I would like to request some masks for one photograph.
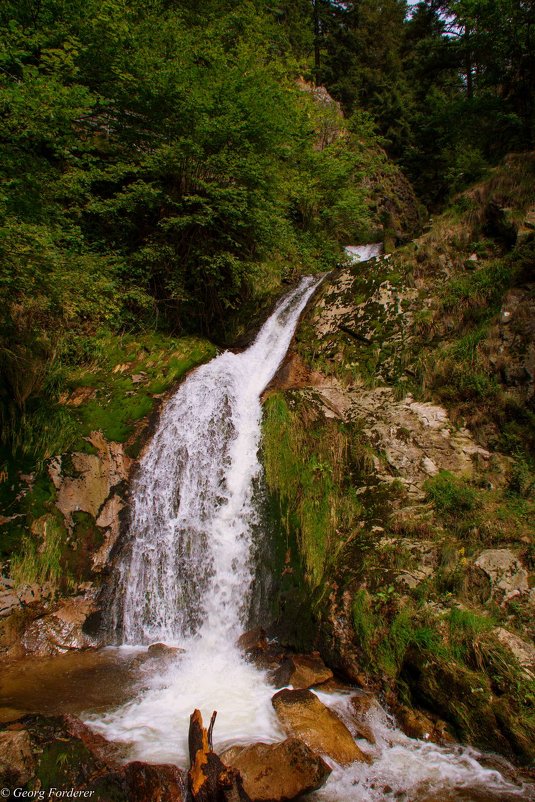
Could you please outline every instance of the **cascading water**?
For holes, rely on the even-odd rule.
[[[261,470],[258,458],[261,413],[260,396],[287,351],[298,317],[320,279],[304,278],[296,289],[281,301],[249,349],[239,354],[226,352],[194,372],[166,406],[150,447],[141,461],[138,479],[134,486],[129,548],[120,565],[112,618],[124,644],[139,644],[157,641],[175,642],[199,632],[215,635],[223,642],[238,636],[246,619],[252,575],[251,537],[257,513],[253,501],[254,483]]]
[[[176,644],[185,650],[164,672],[144,675],[145,686],[135,700],[88,723],[110,739],[127,743],[131,758],[186,765],[189,716],[198,707],[206,718],[215,708],[218,712],[214,743],[217,752],[233,744],[278,741],[284,738],[270,703],[274,692],[264,673],[245,660],[235,643],[247,620],[254,571],[255,485],[262,475],[259,457],[261,411],[260,396],[286,353],[300,314],[320,280],[306,278],[280,302],[250,348],[239,354],[226,352],[191,374],[164,408],[156,433],[140,463],[133,498],[129,539],[115,578],[116,588],[111,617],[120,642],[134,646],[161,641]],[[531,792],[505,780],[499,772],[482,767],[475,752],[459,747],[448,749],[406,738],[379,707],[370,721],[377,745],[361,744],[374,758],[372,765],[358,763],[346,769],[336,766],[325,788],[309,797],[321,802],[380,802],[386,799],[427,800],[438,791],[445,800],[493,800],[532,799]],[[347,695],[318,693],[324,703],[336,709],[351,729]],[[370,259],[379,252],[375,245],[355,253],[356,261]]]
[[[218,709],[218,733],[228,744],[282,738],[270,702],[273,692],[262,672],[245,662],[235,642],[246,624],[254,569],[253,532],[257,517],[253,496],[262,469],[258,457],[261,415],[260,395],[273,376],[288,349],[298,318],[321,278],[308,276],[279,303],[250,348],[239,354],[226,352],[192,373],[165,407],[154,438],[140,463],[138,476],[134,486],[129,543],[119,566],[111,619],[123,644],[136,645],[162,641],[184,647],[185,655],[162,677],[152,679],[150,690],[140,699],[92,724],[109,737],[130,742],[136,755],[151,760],[184,762],[189,716],[196,706],[205,714]]]

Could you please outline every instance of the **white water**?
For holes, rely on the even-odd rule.
[[[184,647],[187,653],[160,678],[153,678],[150,689],[141,698],[92,724],[109,738],[131,743],[135,755],[149,760],[185,762],[189,715],[198,707],[206,718],[215,708],[218,712],[215,743],[220,750],[224,743],[279,740],[282,736],[270,702],[273,691],[260,671],[245,662],[235,643],[247,624],[254,565],[253,532],[257,519],[253,493],[262,469],[258,459],[261,415],[260,395],[284,358],[298,319],[320,279],[309,277],[280,302],[251,347],[241,354],[226,352],[191,374],[165,408],[150,446],[141,461],[139,473],[134,486],[129,548],[120,565],[113,614],[114,622],[124,644],[139,644],[163,641]]]
[[[131,758],[186,765],[189,716],[198,707],[206,720],[214,709],[219,711],[213,738],[216,752],[236,743],[271,742],[284,739],[270,702],[274,692],[264,673],[245,661],[235,643],[246,624],[253,578],[255,509],[254,490],[262,471],[258,459],[261,413],[260,396],[284,357],[301,311],[319,281],[309,278],[282,300],[249,349],[240,354],[226,352],[191,374],[166,406],[151,444],[144,455],[133,491],[130,544],[120,564],[113,616],[122,643],[130,645],[164,641],[186,649],[161,675],[148,675],[147,686],[135,701],[88,723],[108,738],[128,744]],[[308,798],[317,802],[378,802],[389,799],[414,802],[439,791],[443,800],[471,799],[470,795],[455,796],[457,789],[485,791],[489,800],[529,798],[495,771],[484,768],[470,749],[448,749],[406,738],[379,708],[370,719],[378,744],[358,743],[375,758],[372,765],[357,764],[345,769],[332,764],[334,771],[325,787]],[[347,717],[347,696],[320,694],[321,699]],[[361,258],[376,256],[373,245]]]
[[[354,246],[346,246],[345,250],[351,261],[356,263],[361,262],[365,262],[373,258],[380,256],[383,250],[382,243],[375,243],[371,244]]]
[[[365,720],[377,740],[373,746],[366,741],[358,740],[359,747],[373,757],[371,765],[357,762],[345,768],[333,764],[333,772],[325,786],[309,797],[310,802],[387,802],[392,799],[398,802],[439,802],[473,802],[510,802],[535,799],[530,788],[519,786],[505,779],[498,770],[481,765],[482,755],[472,748],[455,745],[449,748],[439,746],[431,742],[411,739],[398,730],[393,720],[378,704],[370,710]],[[338,713],[355,735],[348,695],[337,694],[330,696],[318,692],[322,701]]]

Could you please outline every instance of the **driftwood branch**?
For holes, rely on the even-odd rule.
[[[226,767],[212,748],[212,737],[217,711],[213,712],[208,729],[203,726],[202,716],[200,710],[195,710],[190,718],[188,741],[190,764],[188,775],[189,791],[193,802],[251,802],[244,790],[241,777],[238,771]]]

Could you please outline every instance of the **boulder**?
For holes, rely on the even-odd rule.
[[[273,697],[272,704],[283,727],[287,734],[299,738],[316,753],[327,755],[341,765],[346,765],[355,761],[370,762],[370,758],[358,747],[348,729],[338,716],[321,702],[315,694],[308,690],[281,690]]]
[[[172,657],[181,654],[185,653],[185,650],[179,647],[171,646],[164,643],[154,643],[149,646],[147,652],[151,657]]]
[[[23,786],[34,776],[35,768],[35,761],[32,753],[31,742],[29,734],[25,729],[0,732],[0,785]]]
[[[416,739],[429,741],[440,744],[449,743],[455,741],[448,732],[446,723],[438,718],[426,715],[420,711],[403,706],[400,706],[396,711],[396,717],[399,725],[402,730],[408,737]]]
[[[523,593],[527,593],[529,589],[527,572],[520,561],[510,549],[489,549],[482,552],[476,560],[474,566],[485,574],[490,581],[492,595],[506,601]]]
[[[326,667],[320,656],[316,654],[310,655],[291,655],[285,658],[281,665],[272,676],[274,687],[283,687],[287,685],[292,685],[294,689],[307,689],[313,686],[318,685],[333,678],[333,673],[330,669]]]
[[[125,781],[127,792],[127,799],[131,802],[186,802],[187,784],[184,772],[174,765],[153,765],[136,761],[125,765],[124,770]]]
[[[331,768],[302,741],[296,738],[289,738],[282,743],[272,744],[259,743],[248,746],[235,746],[225,751],[221,756],[221,760],[229,767],[238,770],[242,778],[244,789],[253,802],[288,802],[322,786],[331,772]]]
[[[353,720],[355,729],[359,737],[363,738],[372,744],[376,744],[376,739],[372,729],[368,721],[368,715],[373,708],[379,706],[374,697],[368,694],[360,694],[352,697],[350,701],[354,713]]]
[[[84,595],[63,601],[55,611],[32,622],[23,635],[21,642],[26,654],[31,654],[41,657],[62,654],[74,649],[85,649],[92,648],[97,645],[94,639],[84,633],[83,626],[88,616],[95,611],[95,605],[90,593],[89,597]]]
[[[266,633],[264,629],[260,627],[247,631],[240,636],[237,642],[238,647],[244,651],[247,655],[266,651],[268,645]]]

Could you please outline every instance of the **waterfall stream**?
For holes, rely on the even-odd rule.
[[[254,572],[255,493],[262,471],[259,459],[261,412],[260,395],[274,375],[287,350],[300,315],[321,279],[308,277],[281,300],[251,346],[240,354],[225,352],[191,374],[165,406],[156,431],[144,455],[133,487],[130,529],[114,582],[116,587],[111,613],[112,625],[123,648],[140,648],[160,640],[185,650],[164,669],[143,674],[139,696],[125,705],[87,722],[108,738],[127,744],[132,758],[186,765],[189,716],[198,707],[206,718],[214,710],[219,712],[213,740],[216,752],[236,743],[273,742],[285,739],[270,702],[274,692],[264,673],[246,661],[235,643],[247,623]],[[447,749],[409,739],[400,733],[386,715],[376,714],[372,724],[377,738],[376,747],[362,742],[362,748],[372,754],[375,762],[343,769],[333,764],[334,771],[326,787],[309,798],[329,802],[378,802],[384,799],[416,800],[446,788],[445,779],[450,776],[453,788],[475,788],[490,794],[473,799],[519,799],[522,792],[495,770],[482,767],[473,751],[458,747]],[[347,696],[320,693],[321,700],[346,716]],[[396,796],[384,796],[385,782]],[[472,799],[468,796],[444,796],[440,799]]]

